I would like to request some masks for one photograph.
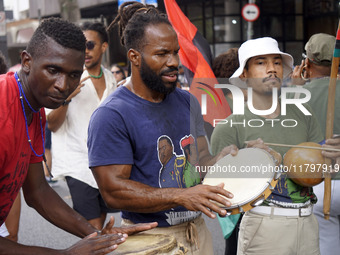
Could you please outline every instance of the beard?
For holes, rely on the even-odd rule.
[[[161,71],[159,75],[155,72],[148,66],[144,60],[142,56],[140,74],[141,78],[146,86],[150,89],[159,93],[167,95],[174,91],[177,85],[177,82],[178,76],[175,82],[168,83],[172,86],[168,87],[166,86],[161,77],[163,74],[175,71],[178,71],[178,68],[169,68],[165,70]]]

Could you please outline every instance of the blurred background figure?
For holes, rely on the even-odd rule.
[[[184,72],[183,66],[181,65],[180,64],[178,71],[178,81],[180,85],[181,88],[188,89],[189,87],[187,80],[185,77]]]
[[[113,64],[111,67],[111,71],[115,78],[117,83],[118,83],[126,78],[126,76],[124,68],[117,64]]]
[[[0,74],[5,74],[7,71],[7,63],[6,59],[1,51],[0,52]]]
[[[215,58],[212,63],[212,68],[216,78],[230,78],[235,71],[239,67],[238,54],[238,48],[231,48],[226,51],[226,52],[222,53]]]
[[[52,179],[51,173],[52,169],[52,154],[51,149],[52,137],[51,139],[52,134],[50,130],[48,128],[48,123],[46,123],[45,132],[45,158],[46,160],[44,164],[43,163],[45,177],[47,182],[49,183],[51,187],[55,187],[58,186],[58,180]]]
[[[239,66],[238,53],[238,48],[230,48],[225,52],[219,55],[213,60],[212,65],[212,69],[214,73],[216,78],[227,78],[229,79]],[[230,107],[231,111],[233,111],[233,107],[232,94],[229,90],[225,89],[223,89],[224,94]],[[247,89],[242,89],[244,95],[245,103],[247,100]],[[228,84],[230,84],[229,82],[228,80]],[[227,81],[222,81],[225,82]]]

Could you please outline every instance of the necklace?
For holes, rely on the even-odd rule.
[[[34,110],[30,104],[29,103],[26,97],[24,92],[19,78],[17,73],[16,71],[15,76],[19,90],[20,99],[23,111],[24,119],[25,117],[25,122],[26,132],[28,140],[30,147],[34,154],[38,157],[44,156],[45,150],[43,132],[42,121],[42,117],[40,111],[38,110]],[[33,148],[31,142],[31,141],[28,130],[28,123],[25,111],[23,99],[25,99],[26,102],[30,108],[34,113],[38,113],[39,112],[40,125],[41,133],[43,148],[43,153],[39,155],[36,152]]]
[[[102,77],[103,73],[103,71],[101,67],[100,69],[100,74],[98,76],[92,75],[89,73],[89,76],[93,78],[98,79]]]

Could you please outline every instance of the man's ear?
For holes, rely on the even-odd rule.
[[[31,68],[32,62],[32,58],[30,54],[25,50],[23,52],[22,50],[21,57],[21,67],[23,71],[27,74],[29,73]]]
[[[311,68],[312,61],[311,63],[310,59],[306,58],[305,61],[305,63],[304,68],[309,69]]]
[[[304,78],[302,79],[309,79],[311,76],[311,71],[312,73],[311,67],[312,63],[307,57],[305,60],[305,64],[302,69],[302,74],[300,75]]]
[[[239,77],[243,82],[247,82],[247,76],[244,71],[243,72]]]
[[[128,53],[127,54],[129,61],[130,59],[131,64],[137,67],[139,67],[141,62],[141,53],[134,49],[129,49]]]
[[[105,42],[103,43],[102,44],[102,51],[103,55],[106,50],[108,46],[108,44],[109,43]]]

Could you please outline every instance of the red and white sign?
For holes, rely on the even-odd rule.
[[[247,21],[249,22],[253,22],[253,21],[257,20],[260,14],[260,11],[259,7],[255,4],[246,4],[242,9],[241,13],[243,18]]]

